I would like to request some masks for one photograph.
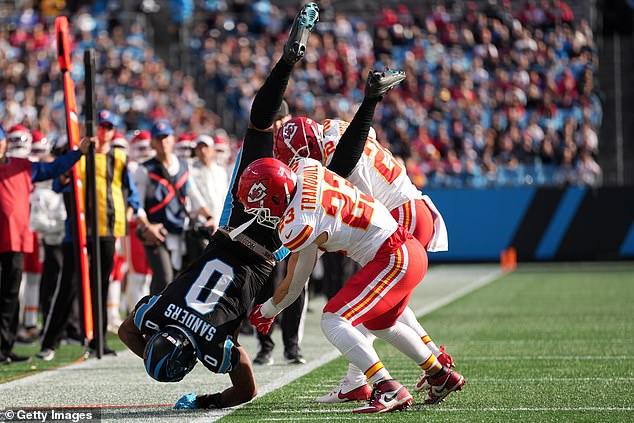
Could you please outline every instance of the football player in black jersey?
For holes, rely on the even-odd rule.
[[[201,257],[182,273],[159,295],[143,298],[120,327],[118,336],[137,355],[143,358],[147,374],[162,383],[180,381],[199,361],[212,372],[229,374],[233,385],[222,392],[206,395],[187,394],[176,403],[176,408],[218,408],[234,406],[251,400],[258,393],[251,363],[246,353],[237,341],[239,326],[253,298],[267,280],[275,264],[287,254],[278,237],[275,228],[251,224],[258,218],[247,212],[237,199],[236,192],[241,173],[250,163],[259,158],[273,156],[273,121],[280,107],[294,64],[304,56],[308,39],[319,17],[319,9],[315,3],[308,3],[297,13],[282,56],[255,97],[251,111],[250,122],[235,167],[220,226]]]

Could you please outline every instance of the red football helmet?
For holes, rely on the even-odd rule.
[[[155,153],[151,146],[151,135],[149,131],[145,130],[136,130],[133,134],[129,150],[130,158],[135,161],[139,162],[143,162],[153,157]]]
[[[246,212],[257,216],[257,223],[270,228],[275,228],[289,203],[297,182],[297,176],[291,169],[279,160],[271,158],[261,158],[251,163],[243,172],[239,182],[237,193],[238,199],[244,206]]]
[[[46,136],[40,131],[35,130],[31,132],[32,137],[32,141],[30,154],[34,159],[39,160],[45,157],[50,152],[51,148],[51,144]]]
[[[176,141],[174,148],[175,155],[181,158],[185,159],[189,159],[193,157],[193,150],[195,147],[194,141],[193,141],[196,137],[196,135],[192,133],[186,133],[179,136]]]
[[[32,138],[31,132],[23,125],[13,125],[7,132],[8,147],[7,148],[7,155],[14,157],[25,158],[29,156],[31,148]]]
[[[289,165],[301,157],[309,157],[321,162],[324,156],[322,151],[323,129],[321,125],[310,118],[304,117],[297,117],[288,121],[282,126],[278,130],[275,136],[274,145],[274,153],[276,158]]]

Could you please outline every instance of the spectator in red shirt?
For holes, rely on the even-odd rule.
[[[18,297],[23,267],[23,255],[33,251],[33,238],[29,228],[29,200],[33,182],[41,181],[53,178],[69,170],[88,149],[90,141],[86,139],[81,142],[79,150],[71,151],[52,162],[32,162],[25,158],[7,157],[7,138],[4,129],[0,126],[0,364],[25,361],[29,358],[16,355],[12,351],[16,336],[18,319]]]

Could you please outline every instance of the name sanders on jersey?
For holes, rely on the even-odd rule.
[[[166,309],[164,313],[165,317],[173,320],[185,326],[193,332],[208,341],[211,341],[216,332],[216,328],[196,315],[174,304],[170,304]]]

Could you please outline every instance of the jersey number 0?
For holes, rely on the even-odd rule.
[[[185,299],[188,306],[202,315],[210,314],[224,295],[234,278],[234,271],[232,267],[218,259],[214,259],[206,263],[199,276],[189,290]]]

